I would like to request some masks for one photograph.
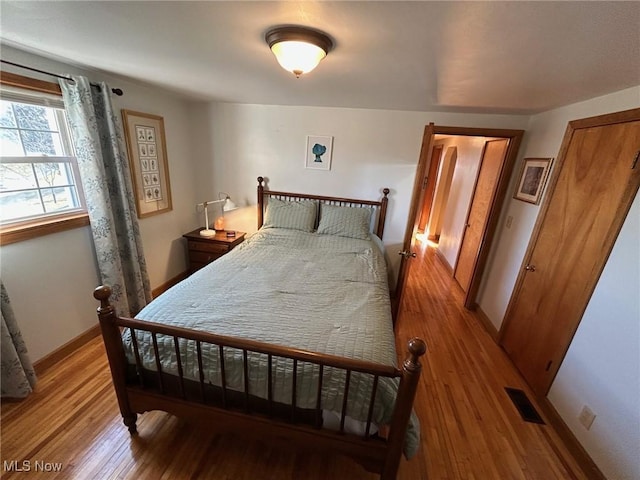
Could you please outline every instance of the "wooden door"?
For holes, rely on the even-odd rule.
[[[409,261],[416,256],[413,252],[415,241],[415,234],[417,233],[419,220],[419,207],[422,203],[424,198],[425,190],[421,188],[427,165],[427,161],[433,144],[434,124],[430,123],[425,127],[422,141],[421,150],[413,186],[412,197],[403,243],[403,250],[399,252],[401,259],[396,287],[392,305],[392,315],[395,323],[401,302],[405,283],[410,271]]]
[[[425,191],[422,206],[422,208],[418,230],[426,233],[426,227],[429,221],[431,211],[434,197],[437,176],[442,154],[443,147],[441,144],[433,147],[427,176],[424,181],[423,186]]]
[[[508,138],[486,141],[483,151],[479,170],[460,248],[454,270],[454,277],[466,294],[468,292],[472,277],[476,266],[481,244],[485,234],[488,216],[494,201],[509,142]]]
[[[502,332],[501,344],[535,392],[541,396],[547,393],[564,357],[640,184],[640,109],[570,122],[560,152],[550,188],[531,240],[512,298],[508,307]]]

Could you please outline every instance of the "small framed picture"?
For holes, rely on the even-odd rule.
[[[519,181],[517,187],[514,198],[522,201],[534,204],[539,204],[551,166],[553,158],[525,158]]]
[[[309,169],[324,170],[330,170],[331,166],[332,148],[333,136],[307,136],[305,163],[305,168]]]

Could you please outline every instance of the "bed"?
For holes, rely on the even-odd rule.
[[[118,316],[109,302],[109,286],[96,287],[93,296],[101,302],[98,315],[120,410],[130,432],[135,435],[137,414],[157,409],[191,420],[261,438],[288,441],[302,447],[331,450],[347,455],[384,479],[395,479],[402,452],[410,459],[419,446],[419,424],[412,407],[421,368],[419,359],[427,348],[418,337],[409,341],[407,358],[398,369],[382,241],[389,189],[384,189],[381,201],[369,201],[269,191],[258,177],[258,231],[232,251],[184,280],[150,303],[133,319]]]

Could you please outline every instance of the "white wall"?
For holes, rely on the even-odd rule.
[[[198,180],[198,191],[202,200],[221,191],[228,192],[237,204],[245,205],[244,209],[230,213],[227,217],[228,228],[252,232],[256,230],[256,176],[268,177],[270,189],[370,199],[380,199],[382,187],[391,188],[388,217],[384,238],[394,278],[399,261],[398,254],[405,231],[415,172],[425,125],[432,121],[439,125],[478,126],[501,128],[523,128],[527,121],[527,117],[502,115],[470,115],[430,112],[426,113],[336,108],[276,106],[229,104],[192,105],[193,130],[204,140],[196,155],[200,162],[200,170],[207,173]],[[306,170],[304,164],[307,135],[329,135],[334,137],[331,171]]]
[[[483,148],[487,139],[483,137],[456,136],[442,140],[445,150],[451,146],[457,147],[457,159],[449,195],[446,201],[442,223],[442,228],[438,248],[452,269],[454,268],[465,227],[468,212],[472,197]]]
[[[640,478],[640,464],[638,457],[640,446],[640,196],[637,196],[574,338],[550,391],[549,398],[568,425],[608,478],[619,480]],[[577,420],[583,405],[587,405],[598,415],[588,432]]]
[[[618,479],[640,478],[640,466],[638,459],[640,440],[640,311],[639,303],[640,287],[640,236],[638,222],[640,215],[640,201],[636,198],[571,345],[549,393],[549,399],[607,478]],[[496,244],[492,251],[480,293],[479,306],[499,329],[540,207],[512,199],[503,215]],[[556,157],[568,122],[577,119],[640,107],[640,86],[534,116],[530,120],[520,157]],[[583,405],[589,405],[598,415],[590,431],[586,431],[576,420]],[[514,217],[510,230],[505,227],[504,218],[509,215]],[[515,177],[509,189],[509,193],[515,188]]]
[[[98,323],[95,311],[97,304],[92,296],[93,288],[99,284],[89,227],[85,227],[4,246],[0,250],[1,275],[8,292],[32,360],[36,361]],[[191,139],[188,127],[188,107],[182,99],[159,89],[90,71],[83,70],[8,47],[2,46],[3,59],[62,74],[84,74],[94,81],[107,81],[111,87],[121,87],[125,96],[112,98],[116,110],[123,108],[164,116],[173,203],[173,211],[139,220],[152,288],[157,287],[186,269],[186,252],[180,235],[198,226],[195,211],[196,196],[193,188],[197,172],[191,152]],[[49,81],[51,78],[20,69],[6,67],[12,72]]]

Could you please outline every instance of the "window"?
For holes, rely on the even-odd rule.
[[[0,90],[0,224],[2,244],[56,231],[89,224],[72,142],[70,136],[62,98],[58,95],[32,91],[5,85],[4,78]],[[13,240],[5,238],[7,233],[33,229],[37,226],[35,235],[23,235]],[[72,219],[70,226],[59,229],[50,227],[54,224],[64,224]]]

